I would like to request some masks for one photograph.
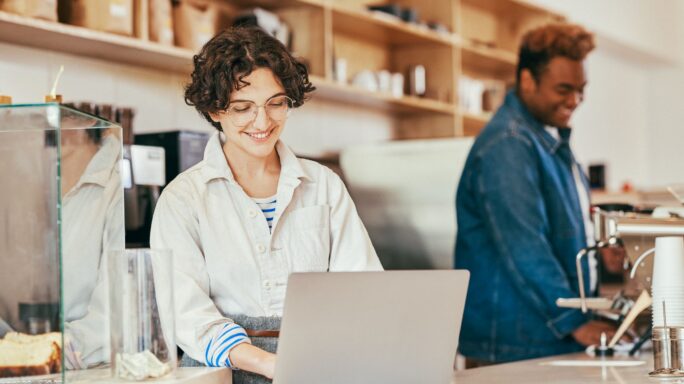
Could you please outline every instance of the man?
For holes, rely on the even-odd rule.
[[[461,353],[477,365],[510,361],[578,351],[585,346],[598,343],[602,332],[613,333],[612,325],[589,319],[578,310],[560,308],[554,303],[558,297],[578,297],[578,279],[574,259],[580,249],[593,242],[587,182],[569,147],[570,117],[583,99],[586,82],[583,60],[595,46],[592,34],[577,25],[555,24],[533,30],[524,35],[520,50],[516,88],[507,95],[504,103],[476,140],[471,150],[462,175],[457,194],[458,232],[455,255],[456,267],[470,270],[472,274],[460,342]],[[584,266],[586,292],[596,292],[596,262],[593,255]]]

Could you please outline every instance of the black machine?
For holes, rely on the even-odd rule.
[[[135,143],[140,145],[164,147],[166,155],[166,184],[173,180],[180,173],[186,170],[203,159],[205,146],[209,139],[211,134],[206,132],[184,131],[171,131],[166,132],[135,135]]]
[[[126,146],[124,153],[125,163],[130,171],[128,179],[125,183],[126,242],[127,248],[144,247],[149,247],[149,240],[152,218],[156,203],[164,186],[172,180],[180,173],[191,167],[203,159],[204,149],[211,133],[187,131],[170,131],[166,132],[135,135],[135,145]]]

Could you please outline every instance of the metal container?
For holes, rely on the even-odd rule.
[[[652,336],[654,359],[654,370],[648,374],[654,377],[679,377],[684,376],[684,327],[654,327]]]
[[[672,367],[677,370],[679,375],[684,375],[684,327],[670,327],[670,340],[671,352],[670,359]]]

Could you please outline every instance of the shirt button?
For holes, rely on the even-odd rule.
[[[268,288],[267,289],[271,287],[271,282],[269,280],[265,280],[263,283],[264,287]]]
[[[249,217],[252,218],[256,217],[257,215],[257,214],[256,210],[252,209],[251,208],[248,212]]]
[[[262,253],[264,253],[266,251],[266,247],[262,244],[258,244],[256,247],[257,252]]]

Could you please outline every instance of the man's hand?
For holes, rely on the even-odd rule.
[[[622,272],[624,269],[624,259],[626,255],[624,248],[620,247],[609,247],[605,248],[601,248],[600,252],[605,269],[611,273],[616,274]]]
[[[595,321],[590,321],[577,329],[572,334],[573,338],[580,344],[584,346],[596,345],[600,345],[600,337],[601,333],[605,333],[608,341],[612,338],[616,331],[616,328],[612,325],[608,323],[594,320]]]

